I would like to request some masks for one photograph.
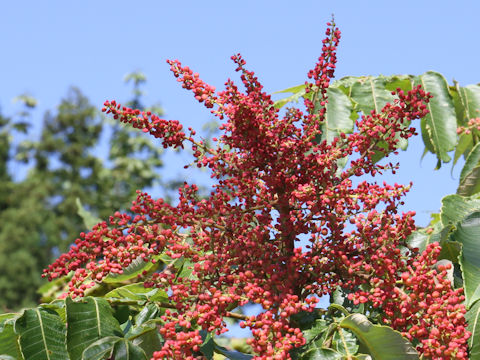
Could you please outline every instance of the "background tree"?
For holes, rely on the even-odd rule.
[[[36,275],[60,252],[65,251],[82,230],[86,229],[78,212],[78,201],[96,217],[107,218],[114,209],[127,209],[137,189],[153,186],[160,178],[161,150],[145,139],[145,135],[114,122],[105,120],[78,88],[71,88],[54,113],[50,111],[45,114],[38,139],[24,141],[15,148],[11,141],[14,129],[27,130],[25,121],[13,124],[10,119],[1,118],[0,151],[1,160],[0,221],[4,224],[0,231],[0,307],[12,309],[34,304],[39,298],[37,290],[42,281]],[[144,76],[133,72],[126,79],[135,79],[132,104],[143,108],[141,86],[146,81]],[[13,181],[8,169],[13,167],[11,162],[16,162],[15,168],[20,167],[18,160],[26,164],[27,174],[21,181]],[[162,112],[158,105],[155,110]]]

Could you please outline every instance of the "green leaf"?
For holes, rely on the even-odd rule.
[[[459,84],[454,80],[454,86],[449,86],[450,92],[454,104],[457,120],[457,128],[460,126],[465,126],[467,121],[465,119],[465,110],[460,94],[459,95],[460,88]],[[464,133],[459,136],[458,142],[455,148],[453,164],[452,163],[451,173],[453,174],[454,167],[462,155],[467,156],[473,145],[473,139],[472,134],[466,134]]]
[[[158,263],[153,263],[150,261],[145,261],[142,257],[137,257],[125,268],[124,268],[122,273],[120,274],[115,273],[115,274],[112,273],[103,279],[103,282],[107,283],[111,283],[115,284],[124,282],[130,280],[135,279],[145,271],[149,272],[153,271],[158,267]]]
[[[123,304],[116,304],[116,305],[113,310],[115,311],[113,312],[114,316],[121,325],[122,329],[124,329],[124,334],[126,329],[122,326],[128,326],[124,324],[129,324],[131,313],[129,305]]]
[[[464,196],[470,196],[479,192],[480,190],[480,142],[472,149],[468,155],[464,166],[461,172],[460,177],[459,185],[457,190],[457,194]]]
[[[58,316],[37,308],[35,309],[28,309],[24,311],[22,316],[15,321],[15,331],[20,337],[19,341],[22,354],[25,359],[30,360],[67,360],[69,359],[65,344],[65,325]]]
[[[22,355],[17,340],[18,340],[18,336],[15,332],[12,324],[5,324],[0,331],[0,354],[12,356],[14,360],[15,359],[22,359]]]
[[[23,359],[20,357],[14,357],[6,354],[2,354],[1,356],[0,354],[0,360],[14,360]]]
[[[34,108],[36,107],[38,102],[37,99],[27,93],[25,93],[15,97],[13,100],[13,102],[20,102],[24,104],[24,106],[25,106],[29,108]]]
[[[113,298],[126,299],[136,301],[147,301],[151,302],[156,301],[164,301],[168,300],[168,296],[165,291],[157,288],[145,288],[143,282],[122,286],[115,289],[111,291],[104,295],[105,298]]]
[[[359,78],[359,81],[353,84],[351,90],[351,97],[355,105],[355,111],[361,111],[363,114],[368,115],[373,111],[380,113],[383,107],[388,103],[392,103],[395,97],[389,88],[394,87],[394,90],[398,87],[411,88],[411,78],[400,79],[399,77],[393,78],[387,78],[382,76],[376,77],[370,76]],[[408,145],[408,141],[397,135],[398,147],[405,150]],[[377,162],[385,156],[385,151],[377,151],[372,157],[373,162]],[[387,149],[387,145],[384,141],[376,145],[376,146]],[[392,82],[388,85],[388,81]],[[407,127],[409,124],[405,124]]]
[[[441,74],[430,71],[416,78],[416,83],[421,85],[424,90],[431,93],[433,96],[428,105],[429,113],[421,120],[422,134],[426,148],[431,152],[436,154],[439,161],[447,162],[450,161],[450,157],[447,153],[455,148],[457,140],[456,126],[457,120],[454,105],[445,79]]]
[[[457,127],[466,124],[466,120],[465,122],[466,117],[465,108],[462,102],[462,100],[460,94],[460,87],[458,82],[454,80],[453,81],[453,86],[449,86],[450,95],[451,95],[454,104],[457,120]]]
[[[80,359],[84,350],[93,343],[102,338],[109,336],[122,336],[122,331],[118,322],[113,315],[113,311],[109,304],[105,299],[99,298],[88,297],[75,301],[69,298],[66,299],[67,329],[67,348],[72,360]]]
[[[128,340],[120,337],[110,336],[101,339],[95,342],[85,349],[82,356],[82,360],[101,360],[108,356],[116,360],[146,360],[147,357],[144,351],[139,347],[135,345]]]
[[[142,348],[133,344],[133,343],[126,339],[121,338],[117,341],[114,346],[113,353],[113,358],[116,360],[147,360],[147,356]]]
[[[305,84],[299,84],[301,85],[294,86],[286,89],[273,92],[273,94],[288,93],[294,93],[292,94],[301,93],[305,88]]]
[[[359,347],[357,343],[357,339],[350,331],[339,328],[334,334],[332,341],[332,347],[338,352],[348,357],[353,355],[357,352]]]
[[[7,324],[13,324],[16,319],[17,318],[21,316],[21,314],[19,313],[3,313],[5,314],[0,314],[0,331],[2,330],[4,325]]]
[[[385,88],[390,91],[395,91],[399,88],[405,92],[410,91],[414,82],[414,76],[410,75],[392,75],[394,76],[389,76],[385,77],[386,83],[386,84]]]
[[[146,353],[147,358],[151,358],[154,352],[159,350],[162,346],[161,338],[157,328],[156,324],[152,323],[153,324],[146,324],[139,326],[135,326],[133,330],[131,336],[127,338],[135,345],[141,348]],[[141,330],[135,328],[142,328]],[[135,333],[140,332],[137,334]]]
[[[350,96],[352,86],[364,77],[349,76],[347,76],[333,82],[331,86],[332,87],[340,88],[346,95]]]
[[[294,93],[291,96],[278,100],[274,102],[274,107],[278,108],[282,107],[288,103],[293,102],[298,102],[299,99],[305,95],[305,84],[301,84],[290,88],[275,92],[272,94],[285,93]]]
[[[480,117],[480,85],[469,85],[465,87],[458,87],[457,90],[460,96],[461,101],[464,108],[464,113],[468,120],[473,118]]]
[[[204,356],[208,359],[212,359],[214,354],[215,346],[214,340],[213,339],[211,331],[207,333],[204,329],[200,332],[202,337],[203,342],[201,346],[200,345],[200,350]]]
[[[152,303],[148,303],[135,317],[135,323],[136,325],[140,325],[150,320],[155,318],[161,313],[159,307]]]
[[[65,301],[65,300],[61,299],[57,299],[47,304],[43,304],[39,305],[40,308],[45,309],[48,311],[52,312],[52,311],[56,312],[59,316],[63,323],[66,323]]]
[[[480,360],[480,301],[476,301],[470,309],[465,315],[465,319],[467,320],[468,325],[467,330],[471,332],[472,334],[468,341],[470,360]]]
[[[113,350],[113,347],[116,341],[121,338],[115,336],[108,336],[96,341],[86,348],[83,352],[81,360],[96,360],[105,359],[107,355],[110,357]]]
[[[430,243],[430,235],[428,234],[422,229],[423,230],[419,230],[412,232],[412,234],[407,238],[407,242],[411,248],[418,248],[420,252],[424,251],[426,247],[426,245]]]
[[[77,213],[82,219],[86,228],[91,229],[96,225],[101,222],[102,222],[102,220],[96,217],[85,209],[82,204],[80,199],[76,197]]]
[[[438,241],[440,243],[442,247],[441,251],[438,257],[438,260],[447,260],[453,263],[458,263],[459,261],[459,257],[461,252],[461,248],[462,248],[461,244],[455,241],[447,240],[443,241]],[[433,237],[433,242],[437,241]]]
[[[320,348],[314,347],[301,354],[301,356],[297,359],[302,360],[333,360],[342,359],[343,355],[330,348]]]
[[[460,176],[460,185],[464,182],[466,177],[477,167],[480,159],[480,144],[477,144],[472,150],[467,157],[466,160],[464,167],[462,169]],[[467,195],[462,195],[465,196],[469,196]]]
[[[419,359],[418,354],[409,341],[402,337],[400,333],[387,326],[377,325],[372,324],[365,315],[356,313],[348,316],[339,323],[341,327],[351,330],[357,337],[368,349],[371,355],[377,360],[397,360]]]
[[[131,326],[129,330],[125,335],[124,337],[129,339],[132,340],[141,335],[149,331],[153,330],[157,328],[157,320],[153,319],[150,319],[150,320],[138,325]]]
[[[464,283],[465,302],[467,309],[476,301],[480,298],[480,211],[471,214],[464,219],[457,227],[456,231],[452,234],[451,239],[462,244],[462,248],[460,262]]]
[[[229,350],[215,343],[215,347],[214,351],[219,354],[223,355],[229,359],[232,360],[249,360],[253,358],[253,356],[248,354],[242,353],[237,351]]]
[[[352,359],[353,360],[373,360],[371,356],[366,354],[359,354],[355,355]]]
[[[350,315],[349,311],[344,307],[341,305],[334,303],[332,303],[328,308],[329,312],[331,312],[334,310],[336,310],[340,312],[341,313],[346,316]]]
[[[316,321],[321,318],[323,313],[319,311],[321,309],[315,309],[312,311],[301,311],[297,313],[292,315],[291,318],[296,327],[300,328],[302,330],[309,329],[314,326],[315,326]]]
[[[463,220],[467,216],[472,213],[476,211],[480,211],[480,200],[473,198],[466,198],[456,194],[455,194],[445,196],[442,200],[441,215],[441,220],[443,225],[445,226],[449,224],[454,225]]]
[[[26,134],[28,133],[28,129],[31,125],[30,123],[22,121],[20,121],[12,124],[13,128],[18,131],[24,134]]]
[[[457,243],[449,240],[450,233],[454,228],[452,224],[445,226],[440,222],[436,222],[433,227],[434,231],[428,235],[424,229],[415,231],[408,237],[407,242],[410,247],[417,248],[421,253],[425,250],[428,244],[437,242],[443,247],[438,259],[447,259],[455,263],[458,263],[458,257],[460,253],[460,245]]]
[[[330,297],[330,301],[331,305],[333,303],[343,306],[347,298],[347,296],[341,287],[337,287]]]
[[[454,159],[452,169],[453,172],[453,166],[458,162],[459,158],[463,155],[468,155],[470,152],[473,146],[473,139],[472,134],[466,134],[464,133],[460,135],[458,143],[456,147],[455,148]]]
[[[321,141],[325,140],[329,143],[342,132],[345,133],[350,133],[353,131],[354,123],[357,117],[357,115],[353,108],[350,98],[337,88],[330,88],[327,90],[328,102],[326,105],[326,110],[325,121],[322,125],[322,130]],[[318,103],[314,106],[321,107]]]
[[[370,115],[372,110],[379,114],[387,102],[393,102],[394,96],[390,91],[386,89],[386,80],[383,76],[377,77],[373,77],[369,76],[361,79],[352,85],[351,96],[356,105],[355,110],[363,112],[366,115]]]
[[[328,325],[325,319],[317,319],[311,328],[308,329],[303,331],[303,335],[307,343],[313,340],[318,337],[322,334],[328,329]]]
[[[192,278],[193,266],[193,262],[189,259],[182,259],[181,265],[177,273],[177,278]]]

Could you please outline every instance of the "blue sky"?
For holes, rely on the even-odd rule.
[[[326,23],[333,13],[342,32],[342,38],[338,53],[337,79],[346,75],[419,74],[431,69],[442,73],[451,84],[452,78],[464,85],[480,82],[478,63],[480,53],[478,23],[480,4],[476,1],[298,1],[193,1],[173,2],[169,1],[4,1],[0,6],[0,104],[3,114],[10,115],[19,110],[19,105],[11,102],[15,96],[27,92],[39,100],[39,104],[32,117],[39,123],[46,109],[54,109],[71,84],[77,86],[100,108],[106,99],[128,99],[131,89],[123,84],[123,75],[134,70],[142,70],[148,78],[146,103],[160,101],[166,112],[166,116],[198,128],[211,119],[210,113],[194,100],[191,94],[181,88],[169,71],[165,59],[178,59],[200,73],[204,80],[220,88],[228,77],[235,78],[234,67],[229,59],[232,54],[241,52],[250,68],[255,71],[268,91],[275,91],[301,83],[319,55]],[[431,155],[420,161],[423,145],[418,137],[399,158],[403,167],[395,178],[389,177],[387,181],[405,183],[414,180],[414,186],[406,200],[405,209],[416,210],[418,223],[424,226],[428,221],[428,213],[439,209],[441,197],[456,190],[459,166],[450,176],[451,164],[445,164],[441,171],[434,172],[435,158]],[[177,161],[167,160],[166,173],[175,176],[182,171]]]

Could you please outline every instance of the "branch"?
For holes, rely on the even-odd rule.
[[[110,298],[104,298],[112,305],[140,305],[144,306],[147,303],[152,303],[162,308],[177,309],[176,305],[166,302],[162,301],[136,300],[130,300]],[[224,316],[227,317],[245,321],[249,319],[249,316],[233,312],[227,311]]]

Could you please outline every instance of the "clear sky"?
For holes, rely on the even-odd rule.
[[[233,65],[229,59],[232,54],[241,52],[250,68],[255,71],[268,91],[275,91],[302,83],[319,54],[326,23],[333,13],[342,32],[342,38],[338,54],[337,79],[346,75],[419,74],[431,69],[442,73],[450,83],[454,78],[463,85],[480,82],[478,67],[480,55],[478,20],[480,1],[425,0],[381,1],[264,1],[258,0],[236,1],[91,1],[1,1],[0,8],[0,103],[3,115],[11,115],[20,108],[11,101],[17,95],[28,92],[40,101],[33,118],[39,122],[45,109],[54,109],[71,84],[77,86],[100,108],[106,99],[127,99],[131,89],[123,84],[123,75],[134,70],[142,70],[148,77],[146,104],[160,101],[166,112],[166,116],[198,128],[211,119],[210,113],[194,100],[191,94],[181,88],[169,71],[165,59],[178,59],[200,73],[204,80],[220,88],[228,77],[235,77]],[[406,209],[416,210],[418,223],[424,226],[428,221],[428,213],[439,209],[441,196],[455,192],[460,165],[450,176],[451,163],[444,165],[442,171],[434,172],[435,158],[430,154],[420,163],[423,146],[418,138],[400,158],[403,168],[396,178],[387,178],[391,182],[407,183],[412,179],[415,185],[406,200]],[[164,172],[171,174],[181,174],[181,167],[177,170],[178,161],[168,161]]]

